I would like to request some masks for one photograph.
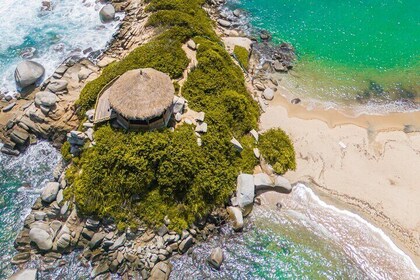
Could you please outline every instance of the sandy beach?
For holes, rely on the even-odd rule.
[[[295,146],[297,161],[297,169],[293,172],[289,172],[284,176],[294,183],[304,182],[325,200],[341,208],[346,208],[361,215],[386,232],[400,248],[410,256],[419,268],[420,264],[420,173],[418,167],[420,163],[420,133],[416,132],[420,118],[418,113],[405,113],[383,116],[368,116],[350,117],[333,110],[325,111],[321,110],[309,111],[302,105],[292,105],[283,95],[286,90],[280,84],[275,96],[261,117],[260,129],[263,131],[275,127],[280,127],[289,134]],[[408,127],[414,132],[406,132]]]

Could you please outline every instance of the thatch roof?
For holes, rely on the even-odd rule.
[[[153,118],[162,115],[164,111],[172,105],[175,91],[172,81],[168,75],[148,67],[147,69],[138,69],[129,71],[125,73],[114,82],[106,91],[109,91],[109,101],[112,109],[123,116],[128,119],[137,119],[144,120]]]

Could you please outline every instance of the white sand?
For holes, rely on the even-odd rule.
[[[309,112],[300,105],[292,105],[277,92],[276,97],[262,116],[260,127],[262,131],[275,127],[280,127],[289,134],[295,146],[297,158],[297,170],[286,174],[287,179],[295,183],[301,181],[306,183],[320,194],[344,203],[345,207],[362,215],[387,232],[394,241],[399,246],[410,255],[419,267],[420,264],[420,132],[407,134],[400,130],[377,132],[373,131],[372,127],[386,128],[386,123],[382,122],[380,117],[373,117],[374,121],[369,120],[369,130],[360,126],[360,119],[345,118],[337,112],[319,113],[319,119],[314,118],[314,112]],[[355,123],[359,125],[350,124],[330,126],[325,122],[326,114],[334,121],[334,116],[346,123]],[[303,118],[289,116],[286,108],[293,112],[292,106],[300,108],[293,113]],[[307,119],[310,114],[312,119]]]

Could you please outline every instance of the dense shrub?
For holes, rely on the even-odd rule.
[[[71,153],[70,152],[70,144],[69,142],[65,142],[62,146],[61,149],[61,153],[64,160],[64,161],[69,162],[71,161],[72,157]]]
[[[276,173],[283,174],[289,170],[295,170],[296,166],[295,153],[293,145],[287,134],[283,130],[279,129],[270,129],[260,136],[259,147],[260,150],[267,162],[272,165]]]
[[[244,69],[248,70],[249,66],[249,53],[247,49],[243,47],[239,46],[235,46],[234,49],[234,54],[237,59],[241,65]]]
[[[257,127],[257,123],[259,115],[259,110],[257,104],[250,96],[245,87],[243,74],[239,67],[234,63],[224,48],[219,44],[206,39],[201,38],[196,40],[199,45],[197,52],[198,65],[190,74],[182,90],[183,95],[188,99],[191,104],[192,109],[206,112],[209,124],[215,126],[215,130],[226,133],[232,133],[226,137],[232,136],[241,137],[250,130]]]
[[[230,143],[224,139],[210,136],[204,137],[202,148],[197,145],[193,127],[184,124],[173,133],[168,131],[139,133],[128,133],[105,126],[97,130],[95,134],[96,144],[93,148],[88,149],[83,156],[79,167],[84,171],[74,180],[74,194],[80,210],[85,214],[98,215],[102,217],[111,216],[124,223],[132,223],[137,217],[151,224],[162,221],[167,214],[172,221],[172,228],[181,229],[189,223],[193,222],[197,215],[204,214],[211,210],[215,205],[223,205],[235,187],[235,178],[241,167],[241,162],[236,162],[238,156]]]

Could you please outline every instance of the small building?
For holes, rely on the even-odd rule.
[[[172,108],[175,90],[172,81],[168,75],[153,69],[148,68],[146,69],[138,69],[129,71],[125,73],[105,87],[99,97],[96,108],[95,115],[95,124],[108,119],[115,118],[119,125],[128,130],[150,130],[165,127],[168,123],[172,114]]]

